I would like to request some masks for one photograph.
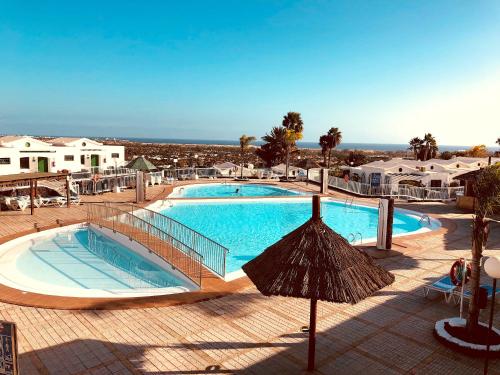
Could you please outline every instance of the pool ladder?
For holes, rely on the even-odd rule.
[[[359,237],[359,243],[361,244],[363,243],[363,239],[362,234],[361,232],[353,232],[349,234],[347,240],[348,238],[348,242],[352,244],[355,243],[357,238]]]
[[[352,207],[354,202],[354,198],[346,198],[344,204],[344,211],[348,211],[348,209],[350,213],[352,211]]]
[[[422,226],[426,221],[428,226],[431,226],[431,220],[429,216],[425,214],[423,215],[422,215],[419,221],[419,224]]]
[[[171,200],[169,199],[164,199],[163,202],[162,206],[163,205],[168,205],[170,208],[173,207],[173,204]]]

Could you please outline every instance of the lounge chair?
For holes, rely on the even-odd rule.
[[[492,297],[493,293],[493,289],[491,285],[480,285],[481,288],[485,288],[487,291],[487,296],[488,300]],[[460,300],[461,291],[458,287],[453,293],[455,303],[458,303]],[[466,299],[470,300],[472,296],[472,292],[469,290],[465,290],[464,293],[464,299]],[[500,293],[500,288],[497,288],[495,293],[496,295]]]
[[[45,207],[52,206],[60,206],[60,202],[65,198],[61,196],[52,196],[50,197],[42,197],[40,198],[41,202],[41,205]]]
[[[79,205],[81,201],[81,200],[80,196],[71,196],[70,199],[70,204],[73,205]],[[57,204],[60,206],[58,207],[62,207],[66,206],[67,202],[67,198],[65,197],[60,197],[60,198],[57,202]]]
[[[24,211],[30,204],[29,200],[26,199],[22,197],[5,197],[5,204],[9,209],[14,210],[19,210]]]
[[[449,276],[445,276],[440,279],[429,285],[424,286],[423,291],[426,298],[431,290],[443,293],[445,300],[447,303],[451,301],[454,292],[457,287],[452,282]]]

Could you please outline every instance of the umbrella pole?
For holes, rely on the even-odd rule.
[[[309,337],[308,360],[308,371],[314,371],[315,367],[315,346],[316,342],[315,338],[316,334],[316,326],[317,304],[317,299],[311,299],[310,308],[310,314]]]

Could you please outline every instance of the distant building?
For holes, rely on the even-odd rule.
[[[71,172],[88,171],[95,167],[106,169],[124,164],[124,147],[107,145],[85,138],[56,138],[46,142],[27,136],[2,136],[0,140],[0,175],[33,172],[55,172],[65,170]]]
[[[421,161],[396,158],[386,161],[376,161],[365,164],[358,167],[344,167],[345,173],[349,174],[349,179],[374,186],[378,186],[382,184],[388,185],[401,184],[412,184],[427,187],[448,187],[452,183],[454,178],[462,174],[479,169],[488,165],[488,158],[455,157],[448,160],[436,159],[432,159],[425,161]],[[500,162],[500,158],[492,158],[492,163]]]

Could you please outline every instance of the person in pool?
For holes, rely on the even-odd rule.
[[[237,188],[235,192],[235,194],[239,194],[240,190],[240,188]]]

